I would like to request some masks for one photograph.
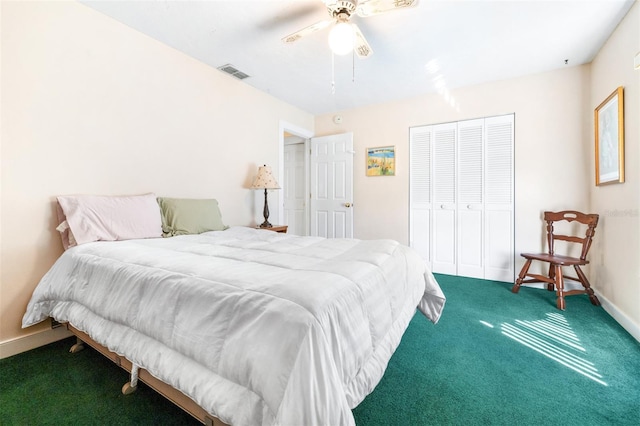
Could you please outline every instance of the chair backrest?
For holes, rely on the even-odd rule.
[[[591,244],[599,218],[599,214],[587,214],[576,211],[565,211],[555,212],[545,211],[544,218],[547,224],[547,234],[549,254],[554,254],[554,244],[556,240],[561,240],[582,245],[580,259],[585,260]],[[554,233],[554,222],[572,222],[575,221],[587,226],[586,235],[582,237],[575,235],[563,235]]]

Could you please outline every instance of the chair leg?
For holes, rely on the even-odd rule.
[[[524,278],[525,278],[532,261],[532,259],[527,259],[520,272],[515,284],[514,285],[511,291],[514,293],[518,293],[520,287],[523,282]]]
[[[564,281],[561,266],[559,265],[555,265],[555,283],[557,291],[557,308],[561,310],[565,310]]]
[[[585,289],[587,293],[592,304],[596,306],[600,306],[601,304],[590,285],[590,284],[586,276],[578,265],[574,265],[574,268],[581,283]]]
[[[555,275],[556,277],[555,270],[555,265],[551,264],[549,266],[549,272],[548,274],[549,278],[555,281]],[[550,283],[547,283],[547,290],[550,291],[555,291],[554,284]]]

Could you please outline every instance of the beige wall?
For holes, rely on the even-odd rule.
[[[408,244],[409,127],[511,113],[515,113],[515,158],[516,178],[515,219],[516,251],[544,249],[544,239],[540,236],[542,212],[547,209],[587,209],[589,188],[585,184],[589,176],[588,162],[583,146],[588,137],[582,121],[588,102],[589,67],[581,66],[558,71],[450,91],[449,96],[454,106],[443,95],[428,95],[412,99],[340,112],[344,123],[336,126],[332,120],[334,113],[316,117],[316,134],[321,135],[350,131],[354,132],[355,237],[360,238],[392,238]],[[396,177],[365,177],[365,148],[395,144],[397,159]]]
[[[626,322],[640,330],[640,70],[633,71],[633,58],[640,50],[640,4],[636,2],[625,18],[598,54],[591,66],[591,90],[589,114],[586,118],[593,134],[594,109],[619,86],[624,86],[625,179],[624,183],[595,186],[595,173],[591,172],[589,182],[591,209],[601,213],[601,220],[597,229],[591,256],[594,284],[604,297],[617,306],[625,315],[617,318],[624,326]],[[590,171],[595,170],[595,156],[590,157]],[[589,148],[593,153],[593,143]]]
[[[515,252],[545,250],[546,246],[541,218],[544,210],[573,209],[600,213],[602,218],[590,258],[593,264],[587,271],[607,310],[640,341],[640,296],[639,201],[640,183],[639,160],[640,72],[632,70],[633,57],[640,49],[639,6],[637,2],[592,64],[471,87],[405,100],[318,116],[314,127],[318,136],[350,131],[354,133],[355,237],[360,238],[392,238],[408,244],[408,149],[408,127],[462,120],[515,112]],[[594,183],[594,151],[593,109],[619,85],[625,86],[626,146],[627,183],[595,188]],[[397,153],[397,172],[395,177],[365,177],[365,148],[370,147],[395,145]],[[335,125],[332,120],[334,114],[343,116],[343,124]],[[516,273],[524,262],[516,255]]]
[[[231,225],[247,225],[261,215],[262,205],[255,207],[253,191],[246,189],[259,164],[277,164],[280,120],[307,129],[313,129],[313,117],[133,30],[83,5],[73,2],[2,2],[2,85],[1,206],[0,345],[14,338],[43,329],[46,325],[20,330],[20,322],[32,290],[63,249],[55,229],[53,202],[55,195],[77,193],[106,194],[130,194],[152,192],[162,196],[193,197],[216,197],[220,203],[224,221]]]

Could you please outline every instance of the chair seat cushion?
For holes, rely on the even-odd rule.
[[[578,258],[568,256],[558,255],[553,255],[546,253],[521,253],[521,256],[527,259],[537,260],[553,264],[560,265],[584,265],[589,263],[589,261]]]

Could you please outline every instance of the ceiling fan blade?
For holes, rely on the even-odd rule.
[[[369,0],[359,2],[357,8],[356,12],[358,16],[367,17],[387,12],[393,10],[417,6],[419,0]]]
[[[355,37],[354,48],[356,54],[361,58],[366,58],[372,55],[373,51],[360,30],[356,24],[352,24],[354,32]]]
[[[281,39],[284,43],[292,43],[298,40],[303,37],[325,28],[332,24],[335,21],[332,19],[325,20],[321,21],[302,29],[287,36]]]

